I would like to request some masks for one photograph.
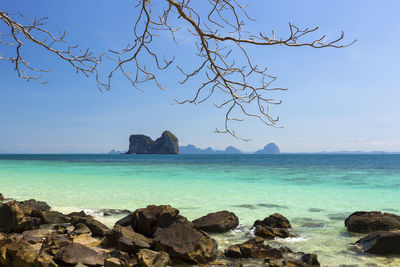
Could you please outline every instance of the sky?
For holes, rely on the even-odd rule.
[[[27,82],[18,78],[12,64],[6,61],[0,61],[0,153],[103,153],[112,149],[127,150],[129,134],[146,134],[155,139],[165,130],[171,130],[179,139],[180,145],[193,144],[202,148],[210,146],[219,149],[232,145],[244,151],[255,151],[274,141],[283,152],[308,152],[349,150],[372,151],[400,151],[400,65],[400,54],[397,47],[400,42],[399,0],[378,1],[372,0],[311,0],[307,1],[271,0],[259,1],[241,0],[249,4],[248,13],[258,21],[247,25],[249,31],[268,33],[272,31],[287,37],[289,22],[302,27],[320,26],[319,32],[331,40],[345,31],[345,43],[358,39],[354,45],[341,49],[328,48],[324,49],[277,47],[250,47],[249,52],[259,65],[267,66],[270,74],[278,77],[275,85],[289,90],[273,95],[283,100],[281,105],[272,107],[272,114],[279,115],[281,128],[268,127],[255,120],[249,119],[232,126],[240,137],[252,139],[246,142],[225,134],[214,133],[214,129],[223,127],[225,112],[214,107],[214,103],[219,103],[224,99],[219,95],[200,105],[175,105],[173,99],[193,96],[200,79],[183,86],[178,83],[182,78],[175,66],[160,75],[160,80],[167,90],[160,90],[150,83],[143,85],[144,92],[137,91],[121,76],[115,75],[110,91],[100,92],[94,80],[75,73],[71,66],[28,42],[22,51],[32,64],[55,68],[43,77],[49,82],[43,85],[33,81]],[[128,0],[113,1],[97,0],[76,1],[54,0],[31,1],[27,0],[11,1],[2,2],[0,9],[9,13],[16,18],[19,11],[28,17],[48,17],[48,27],[53,30],[62,29],[68,31],[68,41],[99,51],[124,48],[132,36],[133,23],[138,15],[136,1]],[[196,60],[193,37],[183,31],[177,35],[178,45],[173,44],[169,36],[163,35],[160,41],[154,43],[153,49],[167,56],[176,56],[178,61],[190,68]],[[7,26],[0,21],[0,33],[8,33]],[[12,52],[0,44],[0,55]],[[199,5],[202,12],[208,11],[207,5]]]

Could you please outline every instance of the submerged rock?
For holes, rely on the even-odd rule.
[[[164,131],[161,137],[154,141],[150,137],[143,135],[131,135],[129,139],[129,149],[127,154],[179,154],[179,146],[177,137],[169,131]]]
[[[400,230],[400,216],[394,214],[388,213],[384,213],[377,211],[365,212],[367,211],[359,211],[355,212],[345,219],[345,225],[349,232],[363,233],[367,233],[375,231],[389,231]]]
[[[381,255],[389,255],[391,254],[396,255],[400,255],[400,232],[377,231],[357,241],[356,244],[363,252]]]
[[[172,259],[177,259],[186,262],[186,263],[197,264],[210,262],[216,259],[217,255],[217,243],[209,236],[205,233],[197,230],[187,224],[181,223],[176,223],[166,228],[158,228],[154,235],[155,250],[160,251],[164,251],[168,253]]]
[[[222,233],[236,228],[239,224],[239,220],[237,216],[233,213],[228,211],[218,211],[220,212],[211,213],[204,216],[193,221],[193,226],[197,229],[203,230],[209,232],[217,232]]]

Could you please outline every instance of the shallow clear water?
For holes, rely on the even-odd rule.
[[[342,264],[359,264],[359,266],[400,266],[400,258],[375,257],[354,252],[349,244],[357,240],[361,236],[347,234],[344,225],[344,217],[357,210],[379,210],[400,214],[400,155],[326,155],[282,154],[280,155],[0,155],[0,192],[6,196],[21,199],[33,198],[46,201],[55,209],[62,211],[88,209],[113,208],[134,210],[150,204],[169,204],[180,209],[182,215],[194,219],[210,212],[227,209],[234,212],[238,215],[241,225],[238,230],[222,235],[214,235],[221,248],[249,238],[249,228],[256,219],[261,219],[275,212],[285,215],[292,223],[294,230],[300,237],[286,240],[277,240],[269,243],[277,246],[286,245],[294,250],[317,253],[322,266],[338,266]],[[118,217],[100,217],[99,219],[111,226]]]

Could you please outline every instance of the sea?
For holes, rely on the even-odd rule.
[[[77,155],[0,155],[0,192],[5,196],[19,200],[32,199],[46,201],[55,210],[66,212],[85,210],[110,227],[123,215],[104,216],[102,209],[125,209],[134,210],[152,204],[168,204],[180,210],[180,214],[192,220],[212,212],[223,210],[233,211],[239,218],[240,224],[238,228],[228,233],[212,235],[222,250],[235,243],[242,242],[252,237],[251,227],[255,220],[264,218],[274,213],[280,213],[288,218],[297,237],[267,241],[270,245],[275,247],[286,246],[293,250],[317,254],[322,266],[339,266],[344,265],[367,266],[400,266],[400,257],[380,257],[359,252],[352,244],[363,235],[349,234],[344,227],[344,221],[347,216],[356,211],[381,211],[400,214],[400,155],[384,155],[294,154],[264,155],[243,154],[239,155],[136,155],[81,154]]]

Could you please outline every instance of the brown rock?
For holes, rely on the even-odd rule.
[[[217,245],[215,241],[205,233],[195,229],[186,224],[176,223],[166,228],[159,227],[154,234],[154,240],[157,251],[164,251],[168,253],[170,257],[182,260],[188,263],[193,263],[193,264],[210,262],[216,259],[217,255]]]
[[[48,235],[53,231],[46,229],[36,229],[34,230],[29,230],[22,233],[23,236],[25,240],[32,244],[41,243],[43,243]]]
[[[61,213],[56,211],[40,211],[38,215],[39,215],[42,220],[43,218],[44,223],[49,224],[60,224],[67,223],[71,220],[70,219]]]
[[[137,262],[139,267],[164,267],[168,266],[170,259],[168,254],[162,251],[158,252],[153,251],[148,249],[141,249],[137,254]]]
[[[5,199],[5,198],[0,192],[0,201],[6,200]]]
[[[384,213],[377,211],[366,212],[364,211],[359,211],[354,213],[347,217],[345,221],[345,225],[349,232],[363,233],[367,233],[375,231],[389,231],[400,230],[400,216],[394,214],[388,213]]]
[[[35,262],[35,267],[55,267],[59,266],[51,259],[53,258],[48,255],[49,254],[44,253],[40,253],[38,257]]]
[[[100,222],[90,217],[81,217],[76,220],[72,222],[75,224],[76,222],[76,224],[81,223],[85,225],[89,228],[91,232],[94,237],[104,237],[108,232],[109,234],[111,230],[106,226]]]
[[[9,201],[11,202],[4,203],[0,203],[0,232],[4,232],[8,233],[14,231],[18,228],[22,228],[23,230],[23,225],[27,220],[22,210],[15,201]]]
[[[294,235],[290,233],[287,229],[283,228],[275,228],[264,225],[257,225],[255,228],[254,234],[257,236],[263,237],[264,238],[273,239],[277,237],[281,238],[285,238],[294,236]]]
[[[118,258],[109,258],[105,260],[104,267],[121,267],[123,266]]]
[[[93,248],[89,248],[77,243],[73,243],[71,244],[60,249],[60,250],[55,256],[56,261],[59,261],[68,264],[74,264],[74,265],[79,263],[90,266],[99,266],[97,265],[103,266],[106,258],[106,254],[102,251]]]
[[[81,223],[77,223],[74,228],[73,234],[76,235],[85,234],[92,235],[91,231],[90,230],[85,224]]]
[[[357,241],[356,244],[363,252],[374,254],[383,255],[400,255],[400,232],[377,231]]]
[[[288,219],[282,215],[278,213],[275,213],[263,219],[262,221],[258,220],[254,223],[253,227],[257,226],[258,225],[263,225],[275,228],[282,228],[286,229],[291,228],[291,225]]]
[[[207,214],[207,215],[193,221],[193,225],[196,229],[203,230],[209,232],[218,232],[222,233],[236,228],[239,224],[239,220],[237,216],[233,213],[228,211],[221,211],[213,213]]]
[[[150,248],[152,243],[151,239],[146,237],[141,234],[135,232],[129,227],[123,227],[119,225],[115,225],[111,233],[107,234],[105,242],[105,246],[110,246],[117,247],[121,251],[126,252],[132,255],[137,253],[141,249],[146,248]]]
[[[95,247],[99,246],[102,242],[102,240],[95,238],[94,238],[87,234],[80,234],[82,235],[74,236],[73,239],[73,243],[78,243],[88,247]]]

